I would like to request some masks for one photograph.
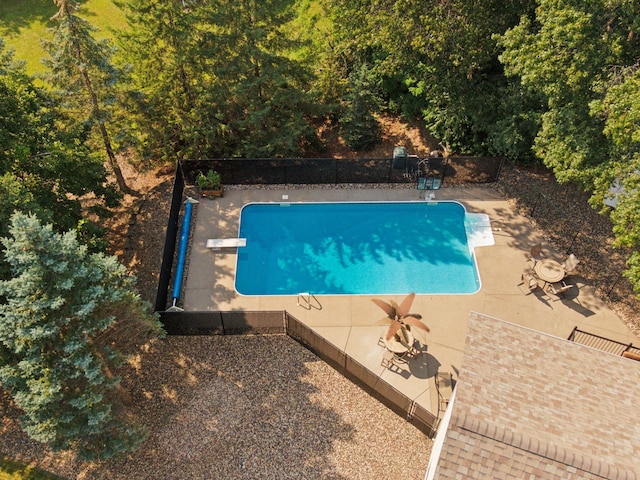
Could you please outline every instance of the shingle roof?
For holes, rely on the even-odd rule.
[[[439,479],[475,478],[564,479],[640,479],[640,363],[476,313],[472,313],[451,417],[435,476]]]

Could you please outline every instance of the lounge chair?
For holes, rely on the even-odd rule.
[[[538,288],[539,286],[538,280],[534,273],[534,270],[528,269],[522,273],[521,278],[521,282],[517,285],[525,285],[528,289],[527,294],[532,292]]]
[[[576,258],[574,254],[570,254],[567,258],[563,264],[566,274],[570,274],[574,272],[576,270],[577,266],[580,262],[580,260]]]
[[[438,190],[441,186],[442,180],[436,177],[418,177],[417,190]]]
[[[573,287],[573,285],[567,284],[563,281],[555,283],[548,283],[546,288],[547,292],[559,297],[562,296],[569,290]]]

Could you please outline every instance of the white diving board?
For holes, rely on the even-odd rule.
[[[222,248],[237,247],[242,247],[246,246],[246,238],[226,238],[222,239],[208,239],[206,243],[206,247],[215,250]]]

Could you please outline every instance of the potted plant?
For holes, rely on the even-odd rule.
[[[200,172],[196,178],[196,184],[198,187],[202,197],[212,196],[217,197],[223,197],[224,189],[221,178],[219,173],[210,169],[206,173]]]

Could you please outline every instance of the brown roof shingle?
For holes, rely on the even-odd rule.
[[[640,365],[630,360],[473,312],[470,317],[463,362],[458,381],[451,419],[436,472],[436,478],[445,479],[453,478],[586,479],[596,478],[623,479],[640,478],[640,423],[637,418],[640,407]]]

